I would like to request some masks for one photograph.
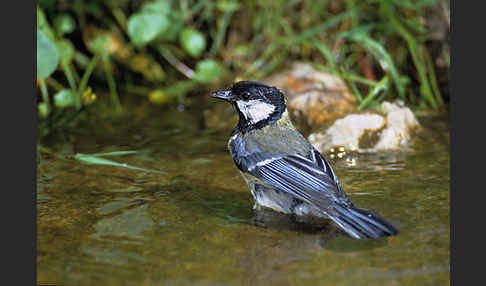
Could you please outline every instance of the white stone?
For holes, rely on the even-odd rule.
[[[343,147],[350,150],[354,150],[358,149],[360,137],[367,131],[376,131],[384,127],[385,123],[385,119],[381,116],[377,114],[370,114],[352,114],[335,121],[333,125],[323,134],[317,133],[311,134],[308,139],[317,149],[322,151],[329,150],[334,147]]]
[[[377,150],[385,150],[396,149],[407,144],[410,140],[410,132],[420,125],[414,115],[408,107],[401,107],[394,103],[384,102],[380,105],[382,110],[386,115],[386,128],[382,132],[379,140],[373,148]]]
[[[410,142],[411,136],[411,131],[419,127],[419,123],[412,112],[408,107],[400,106],[400,103],[383,102],[380,106],[384,116],[377,114],[351,114],[341,119],[335,121],[333,125],[327,129],[325,133],[314,133],[310,135],[308,139],[314,147],[321,151],[328,151],[338,147],[343,147],[348,150],[355,150],[361,152],[373,152],[383,150],[395,150],[404,147]],[[379,130],[379,138],[376,144],[372,148],[364,150],[359,148],[359,141],[361,136],[366,132],[373,132]]]

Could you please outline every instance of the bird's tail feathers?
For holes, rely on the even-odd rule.
[[[393,225],[378,214],[372,211],[354,208],[353,206],[346,206],[336,203],[334,208],[338,215],[331,216],[331,219],[352,237],[357,239],[376,238],[387,236],[398,235],[398,230]]]

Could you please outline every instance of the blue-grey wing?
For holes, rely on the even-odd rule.
[[[248,167],[247,172],[279,189],[288,193],[308,203],[322,207],[326,207],[333,202],[338,202],[347,204],[349,201],[340,186],[335,174],[330,166],[318,151],[313,149],[307,156],[295,155],[290,155],[270,158],[265,160],[260,160]]]

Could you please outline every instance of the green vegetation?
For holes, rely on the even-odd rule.
[[[133,154],[137,153],[137,151],[118,151],[114,152],[107,153],[89,154],[83,154],[79,153],[74,156],[75,159],[85,164],[102,165],[106,165],[110,166],[121,167],[136,170],[147,172],[163,173],[163,172],[155,170],[144,168],[134,166],[124,163],[120,163],[106,159],[101,156],[117,156]]]
[[[218,85],[238,78],[260,80],[283,67],[292,60],[312,61],[317,67],[343,77],[354,92],[360,109],[369,108],[387,99],[399,98],[408,104],[437,110],[444,104],[432,59],[426,45],[430,32],[425,22],[427,12],[437,6],[440,0],[369,0],[315,1],[293,0],[266,1],[202,0],[99,1],[91,0],[39,0],[37,11],[37,80],[39,89],[38,112],[41,120],[50,120],[49,129],[75,119],[83,108],[101,98],[92,91],[109,90],[111,110],[120,114],[128,106],[121,104],[124,96],[143,95],[151,102],[160,104],[184,100],[188,93],[201,94],[198,89]]]

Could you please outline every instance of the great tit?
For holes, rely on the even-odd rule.
[[[295,215],[299,217],[313,217],[330,219],[343,230],[353,238],[358,239],[384,237],[398,234],[398,230],[389,222],[375,212],[356,208],[344,192],[334,171],[324,157],[295,129],[289,117],[284,94],[275,87],[252,81],[241,81],[233,84],[231,88],[213,92],[212,96],[229,102],[234,106],[239,116],[239,122],[232,132],[228,144],[228,148],[235,163],[249,187],[255,202],[254,208],[268,208],[278,212]]]

